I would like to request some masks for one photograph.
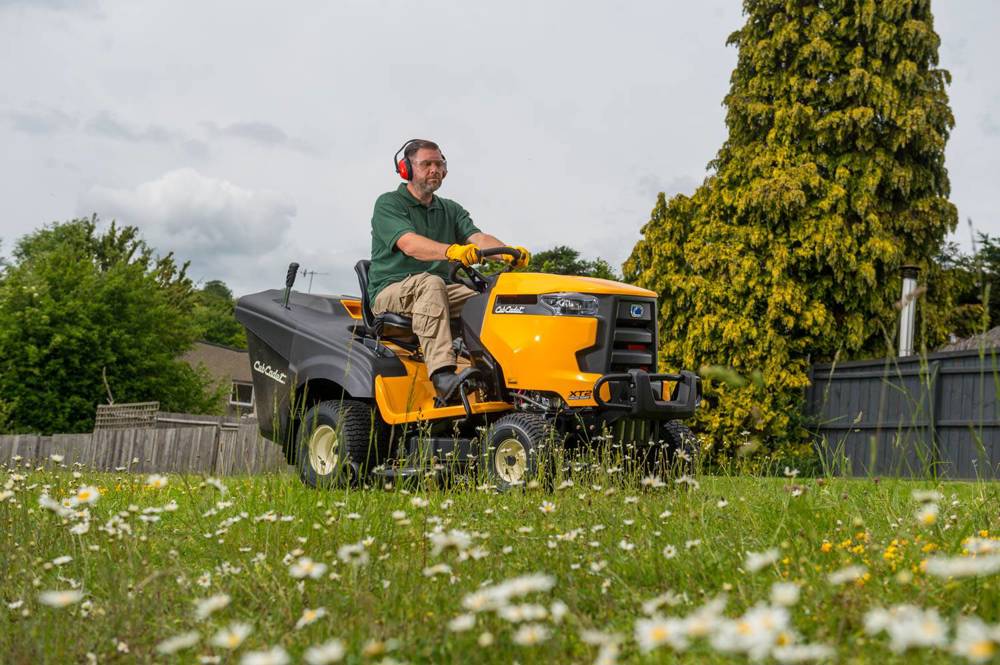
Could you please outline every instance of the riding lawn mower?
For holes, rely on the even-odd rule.
[[[490,275],[455,262],[449,279],[476,291],[451,323],[460,373],[467,378],[460,387],[460,403],[441,403],[429,378],[410,319],[390,312],[375,316],[368,301],[368,260],[355,265],[361,296],[324,296],[292,291],[298,265],[290,265],[284,289],[268,290],[239,298],[235,317],[246,327],[260,433],[280,446],[307,486],[326,487],[414,477],[444,467],[459,473],[483,470],[491,485],[503,490],[529,481],[543,471],[543,448],[557,446],[567,451],[609,440],[627,440],[642,448],[649,460],[665,461],[689,444],[690,431],[681,421],[694,415],[701,396],[700,379],[693,372],[657,373],[657,309],[655,292],[611,280],[506,270]],[[482,250],[483,257],[518,256],[518,249],[504,247]]]

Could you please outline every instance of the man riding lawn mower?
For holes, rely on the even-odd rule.
[[[378,199],[373,218],[372,261],[360,260],[355,267],[362,296],[318,296],[291,291],[298,265],[290,266],[284,292],[272,290],[246,296],[237,302],[236,317],[247,330],[257,412],[262,435],[280,445],[306,485],[321,486],[414,476],[443,464],[460,473],[477,468],[502,490],[544,474],[552,446],[571,448],[602,442],[604,432],[639,447],[650,471],[671,460],[674,452],[690,445],[690,430],[678,420],[693,416],[701,394],[699,378],[691,372],[657,374],[656,293],[629,285],[596,278],[512,272],[529,261],[526,249],[507,246],[476,228],[459,204],[433,196],[447,172],[445,159],[431,142],[412,141],[403,146],[395,168],[408,183]],[[502,272],[487,277],[474,267],[481,260],[495,257],[509,263]]]

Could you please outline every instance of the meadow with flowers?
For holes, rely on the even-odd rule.
[[[355,490],[310,491],[289,475],[229,478],[92,473],[52,462],[0,468],[0,663],[164,662],[265,664],[390,663],[923,662],[999,662],[1000,658],[1000,490],[996,484],[800,477],[795,468],[773,477],[695,474],[669,478],[642,477],[605,464],[580,464],[557,484],[534,484],[501,494],[475,480],[442,488],[431,483]]]

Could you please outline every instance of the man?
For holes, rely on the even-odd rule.
[[[412,330],[420,340],[428,373],[442,404],[452,402],[464,377],[456,374],[456,356],[452,346],[450,319],[460,314],[461,306],[476,293],[462,285],[447,282],[449,261],[458,261],[467,266],[480,262],[479,250],[505,246],[500,240],[479,230],[466,211],[456,202],[435,196],[447,174],[447,163],[437,144],[431,141],[416,139],[407,142],[394,156],[396,171],[407,182],[394,191],[383,194],[376,201],[372,221],[372,252],[369,273],[369,301],[375,314],[391,312],[412,318]],[[518,266],[526,266],[530,257],[526,249],[519,247],[520,258],[502,257]]]

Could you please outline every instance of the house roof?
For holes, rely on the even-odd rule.
[[[980,334],[945,345],[937,350],[942,352],[949,351],[975,350],[981,348],[995,348],[1000,347],[1000,325]]]
[[[202,364],[216,380],[248,382],[252,382],[252,378],[248,351],[210,342],[198,341],[193,348],[180,357],[194,367]]]

